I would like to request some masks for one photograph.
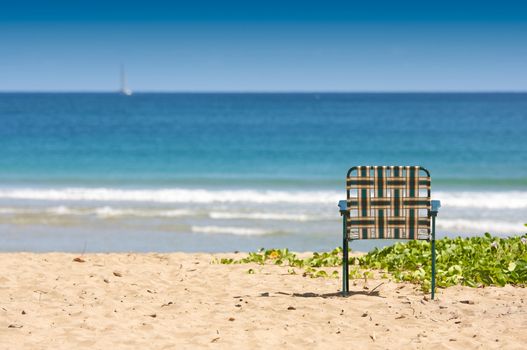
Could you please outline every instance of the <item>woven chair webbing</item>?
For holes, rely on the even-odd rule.
[[[346,223],[348,239],[427,239],[430,233],[430,223],[429,212],[431,204],[430,192],[431,180],[428,175],[420,175],[421,167],[417,166],[359,166],[346,178],[347,196],[347,205],[348,209]]]

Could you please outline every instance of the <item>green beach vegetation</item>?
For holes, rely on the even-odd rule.
[[[527,283],[527,235],[504,238],[495,237],[487,233],[483,237],[457,238],[443,238],[436,241],[437,263],[436,285],[441,288],[457,285],[475,287],[512,285],[525,287]],[[391,278],[398,282],[405,281],[421,285],[424,291],[430,291],[431,269],[431,251],[430,242],[415,240],[395,244],[381,249],[376,248],[363,256],[350,256],[350,279],[366,279],[374,276],[374,271],[379,272],[383,278]],[[262,265],[267,264],[287,266],[290,274],[300,273],[309,277],[339,277],[339,270],[331,269],[342,265],[342,248],[337,248],[330,252],[314,253],[305,259],[286,249],[262,249],[258,252],[249,253],[247,257],[240,259],[223,258],[216,261],[222,264],[237,264],[254,263]],[[255,269],[249,269],[247,273],[255,273]]]

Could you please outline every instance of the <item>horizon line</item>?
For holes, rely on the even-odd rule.
[[[527,93],[527,90],[132,90],[134,94],[201,94],[256,94],[308,94],[312,93],[321,94],[347,94],[354,93],[359,94],[363,93],[382,94],[417,94],[421,93],[428,94],[448,94],[479,93],[483,94],[496,93]],[[0,90],[0,94],[65,94],[80,94],[84,93],[105,94],[120,94],[122,90]]]

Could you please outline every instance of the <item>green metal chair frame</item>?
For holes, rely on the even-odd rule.
[[[431,298],[434,299],[435,291],[435,265],[436,261],[435,240],[435,221],[440,205],[440,201],[431,200],[431,178],[428,170],[419,166],[355,166],[348,170],[346,180],[346,200],[339,201],[340,214],[343,218],[343,283],[342,292],[344,296],[349,294],[349,268],[348,245],[350,241],[361,239],[419,239],[431,241],[432,265]]]

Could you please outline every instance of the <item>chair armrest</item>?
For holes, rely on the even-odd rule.
[[[440,200],[432,200],[431,203],[431,208],[430,212],[433,216],[437,215],[440,207],[441,207],[441,203]]]
[[[338,203],[339,210],[341,214],[342,214],[348,211],[347,205],[347,201],[345,200],[340,200]]]

